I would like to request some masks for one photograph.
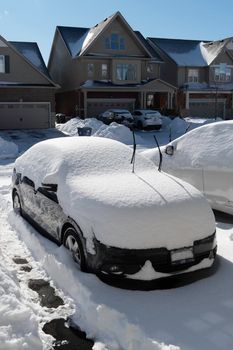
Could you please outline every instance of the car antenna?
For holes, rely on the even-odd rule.
[[[133,164],[132,172],[134,173],[135,156],[136,152],[136,147],[137,147],[136,143],[134,130],[132,130],[133,138],[133,152],[131,160],[131,164]]]
[[[159,152],[159,157],[160,157],[158,169],[159,173],[161,171],[162,161],[163,158],[161,150],[157,139],[155,135],[153,135],[154,138],[158,148]]]

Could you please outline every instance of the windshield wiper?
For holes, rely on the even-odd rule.
[[[135,162],[136,148],[137,147],[136,143],[134,130],[132,130],[133,138],[133,152],[131,160],[131,164],[133,164],[132,172],[134,173],[134,166]]]
[[[158,148],[159,152],[160,159],[159,162],[158,170],[160,173],[161,169],[162,163],[162,158],[163,158],[161,150],[157,139],[155,135],[153,135],[154,138]]]

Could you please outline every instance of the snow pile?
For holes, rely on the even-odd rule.
[[[118,123],[114,122],[109,125],[107,125],[100,121],[95,118],[82,119],[78,118],[73,118],[64,124],[58,125],[58,129],[63,132],[71,136],[78,136],[78,127],[88,127],[92,128],[92,136],[96,136],[116,140],[129,145],[133,143],[133,138],[132,131],[127,127]],[[136,139],[137,143],[141,143],[143,142],[140,136],[137,136]]]
[[[132,131],[127,127],[123,125],[114,122],[109,125],[108,126],[104,124],[100,127],[98,131],[93,135],[96,136],[97,136],[111,139],[119,141],[126,144],[132,144],[133,142],[133,138]],[[137,137],[137,141],[139,138],[141,137]]]
[[[38,321],[35,316],[25,302],[19,286],[14,280],[17,279],[3,265],[0,261],[0,297],[1,301],[0,308],[0,349],[3,350],[9,349],[42,350],[43,346],[38,333]],[[0,256],[2,256],[1,250],[0,252]]]
[[[208,204],[197,190],[177,179],[174,179],[156,171],[152,163],[145,158],[136,154],[135,173],[133,173],[131,164],[132,150],[124,144],[108,139],[93,137],[67,137],[40,142],[35,145],[16,160],[16,170],[34,181],[36,189],[43,183],[54,183],[58,185],[57,193],[59,202],[66,214],[74,219],[79,225],[87,240],[89,252],[93,254],[93,245],[92,241],[94,236],[101,242],[107,245],[123,248],[143,249],[160,247],[175,248],[192,245],[194,240],[210,236],[215,230],[215,225],[212,213]],[[169,212],[169,220],[166,219]]]
[[[18,155],[18,147],[14,142],[6,140],[1,137],[0,138],[0,159],[14,158],[15,157]]]
[[[60,124],[57,128],[61,131],[71,136],[78,135],[78,128],[89,127],[93,128],[92,129],[92,136],[103,124],[103,123],[95,118],[92,118],[82,119],[78,117],[71,119],[64,124]]]

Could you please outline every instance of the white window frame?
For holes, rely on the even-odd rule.
[[[116,80],[121,81],[137,81],[137,64],[133,63],[116,63]],[[133,74],[132,76],[130,75]],[[132,69],[134,70],[131,70]]]
[[[188,82],[198,82],[199,80],[199,70],[194,68],[190,69],[188,69]]]
[[[0,73],[5,73],[5,56],[4,55],[0,55],[0,61],[2,58],[2,66],[0,63]]]
[[[219,65],[214,67],[214,81],[219,82],[230,82],[231,80],[231,66],[229,66],[225,63],[220,63]]]

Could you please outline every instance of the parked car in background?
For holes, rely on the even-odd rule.
[[[102,121],[106,124],[108,125],[113,122],[118,122],[116,123],[122,124],[132,129],[134,128],[134,120],[132,115],[128,110],[120,109],[110,109],[106,111],[99,115],[98,119]]]
[[[162,126],[162,118],[161,114],[157,111],[148,109],[136,109],[138,110],[134,110],[132,114],[134,119],[135,125],[137,129],[146,130],[160,130],[160,129]]]
[[[136,279],[154,279],[210,267],[213,263],[216,252],[215,229],[215,220],[209,204],[199,191],[181,180],[174,178],[155,170],[152,162],[139,154],[136,155],[134,171],[132,171],[132,148],[108,138],[84,137],[67,137],[42,141],[33,146],[16,160],[12,180],[13,185],[12,192],[13,206],[15,211],[27,219],[60,244],[64,244],[71,252],[74,259],[81,270]]]
[[[162,170],[183,179],[202,191],[209,201],[213,209],[219,210],[233,215],[233,121],[223,121],[205,125],[197,128],[191,131],[166,145],[161,148],[163,158],[162,163]],[[143,151],[143,155],[147,157],[157,164],[159,163],[159,149]]]

